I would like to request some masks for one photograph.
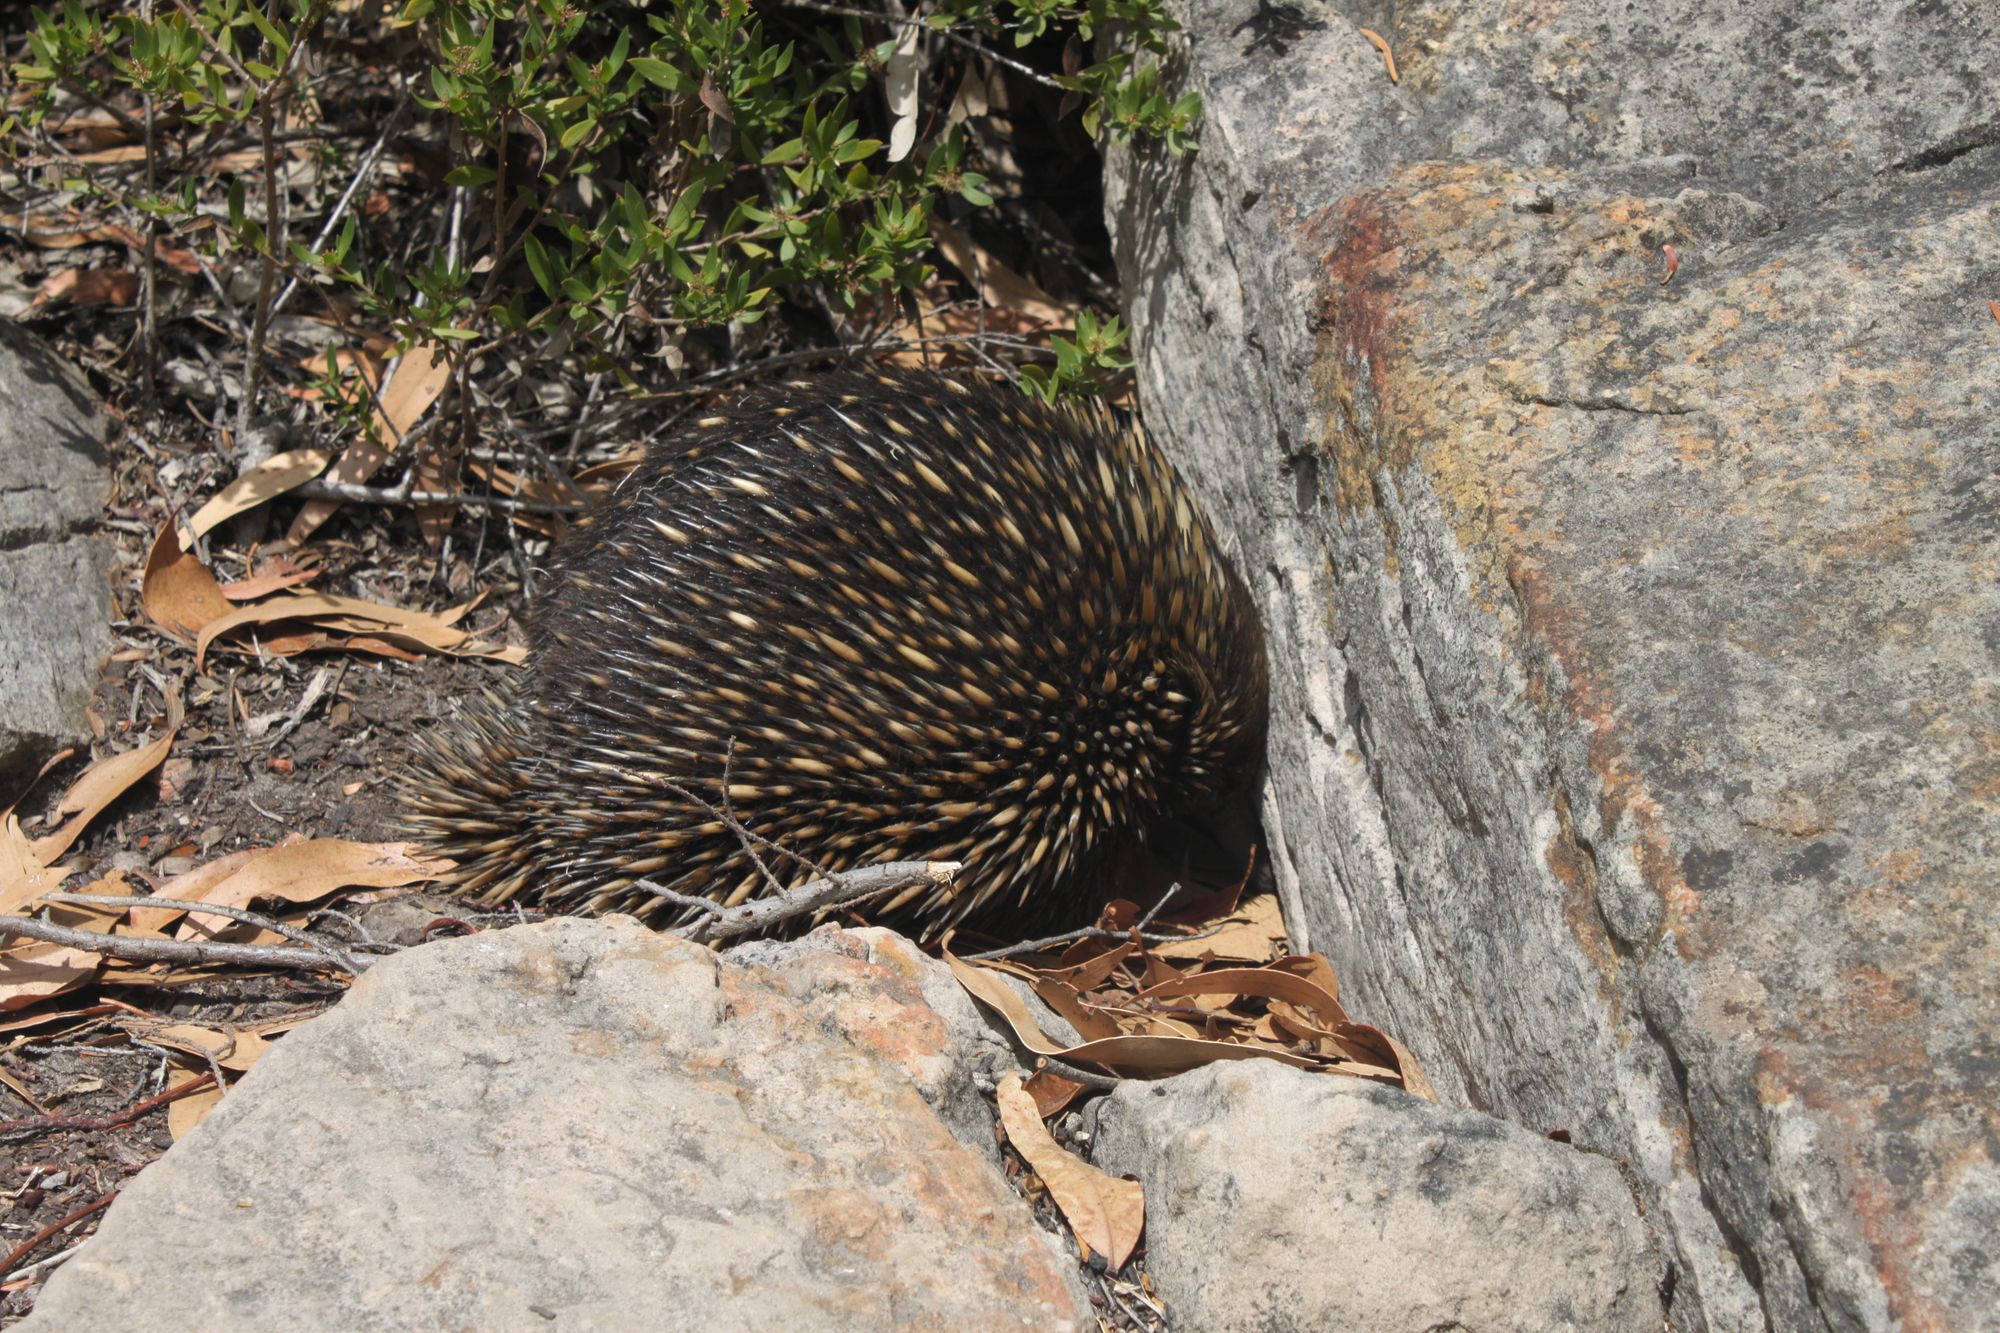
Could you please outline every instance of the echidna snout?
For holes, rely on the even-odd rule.
[[[1178,819],[1202,818],[1235,799],[1261,763],[1266,713],[1265,647],[1251,601],[1177,473],[1144,434],[1100,409],[1042,406],[1007,390],[930,374],[898,373],[772,384],[667,438],[556,546],[550,587],[531,620],[531,661],[509,696],[473,704],[421,745],[408,793],[418,831],[460,864],[455,884],[485,900],[679,918],[638,880],[731,903],[767,892],[767,882],[735,833],[671,786],[723,803],[748,829],[828,871],[905,858],[963,861],[958,881],[870,911],[928,929],[1004,907],[1039,920],[1090,911],[1116,864]],[[770,871],[788,886],[813,877],[803,864],[765,855]]]

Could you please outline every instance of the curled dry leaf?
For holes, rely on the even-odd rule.
[[[246,908],[255,899],[273,899],[296,903],[315,902],[341,888],[364,887],[378,888],[399,887],[435,877],[449,867],[448,862],[416,853],[407,843],[363,843],[326,838],[294,841],[269,848],[237,852],[162,884],[157,896]],[[135,908],[131,914],[136,924],[159,930],[182,914],[178,910]],[[228,917],[198,914],[191,923],[200,932],[212,933],[238,924]]]
[[[1076,1064],[1097,1064],[1131,1073],[1165,1075],[1182,1072],[1220,1060],[1269,1059],[1306,1069],[1326,1068],[1325,1062],[1307,1059],[1276,1049],[1178,1036],[1128,1035],[1089,1041],[1073,1047],[1050,1040],[1018,997],[995,975],[947,953],[944,958],[961,984],[978,999],[1001,1014],[1026,1049],[1038,1054]]]
[[[146,614],[162,632],[182,643],[189,645],[207,624],[232,610],[212,572],[180,543],[175,525],[170,523],[163,527],[150,550],[142,578],[141,601]]]
[[[408,349],[381,395],[371,422],[373,441],[358,441],[347,449],[328,475],[336,483],[365,483],[441,394],[450,377],[450,363],[433,344],[419,344]],[[303,506],[286,535],[289,545],[299,546],[340,507],[340,501],[315,499]]]
[[[77,779],[59,801],[55,812],[66,820],[59,828],[32,843],[32,852],[42,866],[51,866],[75,841],[85,826],[107,807],[163,762],[176,734],[170,730],[152,742],[100,760]]]
[[[70,269],[56,273],[43,282],[30,302],[30,309],[61,300],[75,306],[110,305],[123,308],[132,305],[137,299],[139,284],[137,275],[125,269]]]
[[[384,641],[408,651],[483,657],[516,664],[526,659],[525,649],[486,643],[454,625],[474,603],[468,603],[434,614],[329,594],[286,593],[270,600],[229,610],[205,623],[195,642],[197,671],[203,668],[208,649],[228,634],[253,626],[287,625],[293,636],[308,628],[336,631],[366,640],[352,645],[361,651],[384,652]],[[251,651],[285,656],[312,648],[348,647],[323,633],[288,641],[260,635]]]
[[[1044,1069],[1032,1075],[1023,1085],[1035,1102],[1038,1114],[1045,1121],[1060,1113],[1085,1089],[1085,1085]]]
[[[1375,1028],[1352,1022],[1341,1004],[1337,979],[1322,955],[1285,955],[1283,925],[1268,894],[1236,904],[1232,893],[1205,901],[1245,925],[1239,944],[1256,965],[1223,964],[1209,948],[1208,922],[1176,916],[1151,921],[1146,940],[1133,933],[1141,914],[1136,904],[1120,900],[1105,905],[1095,933],[1066,943],[1058,961],[1037,968],[1018,958],[972,965],[946,951],[945,958],[963,986],[1008,1021],[1024,1048],[1053,1058],[1097,1064],[1125,1076],[1162,1076],[1219,1060],[1270,1059],[1299,1068],[1397,1084],[1422,1097],[1433,1093],[1409,1052]],[[1062,1048],[1042,1031],[1029,1002],[998,973],[1019,978],[1081,1037],[1079,1044]],[[1161,941],[1154,932],[1179,928],[1203,932],[1203,938]],[[1164,955],[1184,955],[1179,964]]]
[[[222,1089],[210,1086],[168,1103],[167,1107],[169,1132],[177,1142],[200,1122],[222,1099]],[[168,1075],[168,1090],[181,1088],[202,1078],[204,1073],[177,1066],[170,1069]]]
[[[179,538],[182,548],[190,548],[198,538],[228,519],[286,493],[323,472],[332,456],[330,450],[302,449],[279,453],[265,459],[240,475],[204,504],[188,521]]]
[[[899,29],[884,71],[885,96],[893,122],[888,143],[888,161],[894,163],[905,160],[915,142],[919,104],[918,88],[922,70],[921,41],[923,30],[917,23],[907,23]]]
[[[1045,1128],[1034,1097],[1025,1089],[1018,1075],[1009,1073],[997,1089],[998,1114],[1010,1142],[1040,1178],[1080,1242],[1090,1250],[1104,1255],[1111,1272],[1122,1269],[1140,1240],[1144,1221],[1144,1189],[1136,1182],[1113,1177],[1073,1156],[1058,1144]]]

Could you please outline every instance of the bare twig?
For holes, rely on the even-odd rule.
[[[360,970],[353,960],[340,951],[291,925],[236,906],[178,899],[51,892],[42,895],[42,901],[68,905],[132,909],[155,908],[171,911],[220,915],[247,925],[272,931],[306,947],[318,950],[339,967],[354,974]]]
[[[5,1286],[43,1271],[60,1265],[78,1252],[86,1242],[80,1241],[68,1249],[61,1251],[56,1254],[6,1273],[0,1277],[0,1286]]]
[[[1046,1056],[1037,1055],[1038,1065],[1059,1077],[1102,1091],[1113,1091],[1124,1081],[1118,1077],[1083,1069],[1069,1063]]]
[[[16,1276],[14,1265],[40,1245],[75,1223],[109,1206],[117,1198],[118,1191],[113,1191],[41,1230],[10,1252],[5,1261],[0,1261],[0,1273],[7,1274],[4,1280],[11,1281]]]
[[[483,508],[509,513],[554,514],[576,514],[588,508],[584,503],[519,500],[506,497],[462,493],[420,492],[400,484],[392,488],[371,487],[358,484],[322,481],[307,482],[289,493],[304,498],[314,498],[395,506],[454,505],[466,508]]]
[[[157,310],[156,257],[159,219],[149,212],[144,215],[145,237],[141,271],[142,299],[140,330],[142,394],[150,400],[155,393],[160,350],[157,329]],[[145,183],[149,196],[157,190],[157,155],[155,105],[151,93],[142,96],[144,125]],[[154,0],[140,0],[139,11],[142,24],[150,26],[154,18]]]
[[[356,194],[371,179],[389,140],[398,128],[410,104],[410,98],[406,87],[395,108],[330,212],[311,246],[311,252],[316,256],[321,253],[339,226]],[[272,309],[273,319],[282,313],[301,283],[302,274],[294,273],[280,293]]]
[[[227,964],[300,970],[325,970],[338,967],[320,949],[142,938],[110,935],[64,927],[48,921],[0,914],[0,933],[52,943],[126,961],[196,966]],[[364,969],[374,959],[353,959],[352,971]],[[198,910],[215,911],[214,905],[201,904]]]
[[[669,903],[706,914],[705,919],[665,932],[699,942],[719,941],[762,932],[778,924],[835,907],[844,906],[915,884],[948,885],[962,866],[957,862],[887,862],[842,872],[760,899],[725,908],[706,898],[679,893],[642,878],[634,885]]]
[[[1135,933],[1131,930],[1109,930],[1096,927],[1087,927],[1040,939],[1026,941],[982,953],[960,955],[968,961],[987,961],[1037,953],[1060,945],[1091,939],[1119,942],[1130,941]],[[1204,939],[1220,933],[1221,927],[1193,935],[1151,933],[1139,933],[1138,939],[1145,944],[1178,944]]]
[[[0,1122],[0,1134],[15,1132],[43,1130],[70,1130],[99,1131],[118,1127],[131,1122],[170,1102],[210,1086],[212,1082],[212,1075],[202,1074],[189,1082],[141,1101],[121,1112],[106,1116],[48,1115]]]

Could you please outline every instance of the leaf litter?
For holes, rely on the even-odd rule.
[[[958,956],[946,939],[944,959],[964,989],[1005,1021],[1022,1047],[1045,1060],[1026,1083],[1010,1074],[996,1092],[1000,1119],[1008,1140],[1038,1178],[1075,1236],[1086,1260],[1096,1252],[1115,1275],[1132,1253],[1142,1232],[1144,1204],[1141,1184],[1112,1178],[1059,1145],[1044,1126],[1102,1078],[1161,1078],[1221,1060],[1266,1059],[1314,1072],[1384,1083],[1433,1102],[1437,1095],[1410,1051],[1380,1029],[1352,1021],[1341,1002],[1336,974],[1323,954],[1291,954],[1275,894],[1260,893],[1239,901],[1240,885],[1155,921],[1126,899],[1106,904],[1093,930],[1031,955],[980,960]],[[1050,1037],[1033,1001],[1068,1024],[1082,1040],[1070,1044]]]

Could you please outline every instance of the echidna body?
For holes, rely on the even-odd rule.
[[[885,373],[771,385],[664,441],[556,546],[550,587],[532,622],[530,668],[510,698],[476,703],[426,742],[408,787],[420,831],[460,864],[458,886],[491,902],[522,900],[558,909],[626,910],[657,921],[683,916],[638,881],[734,904],[769,888],[739,836],[673,787],[727,809],[752,832],[829,871],[906,858],[964,862],[954,885],[913,891],[869,914],[929,929],[1008,904],[1037,919],[1090,909],[1117,864],[1176,821],[1205,819],[1239,796],[1262,758],[1267,703],[1263,637],[1247,594],[1177,473],[1142,432],[1099,410],[1037,405],[1014,392],[934,375]],[[814,877],[800,862],[764,854],[769,871],[788,886]]]

